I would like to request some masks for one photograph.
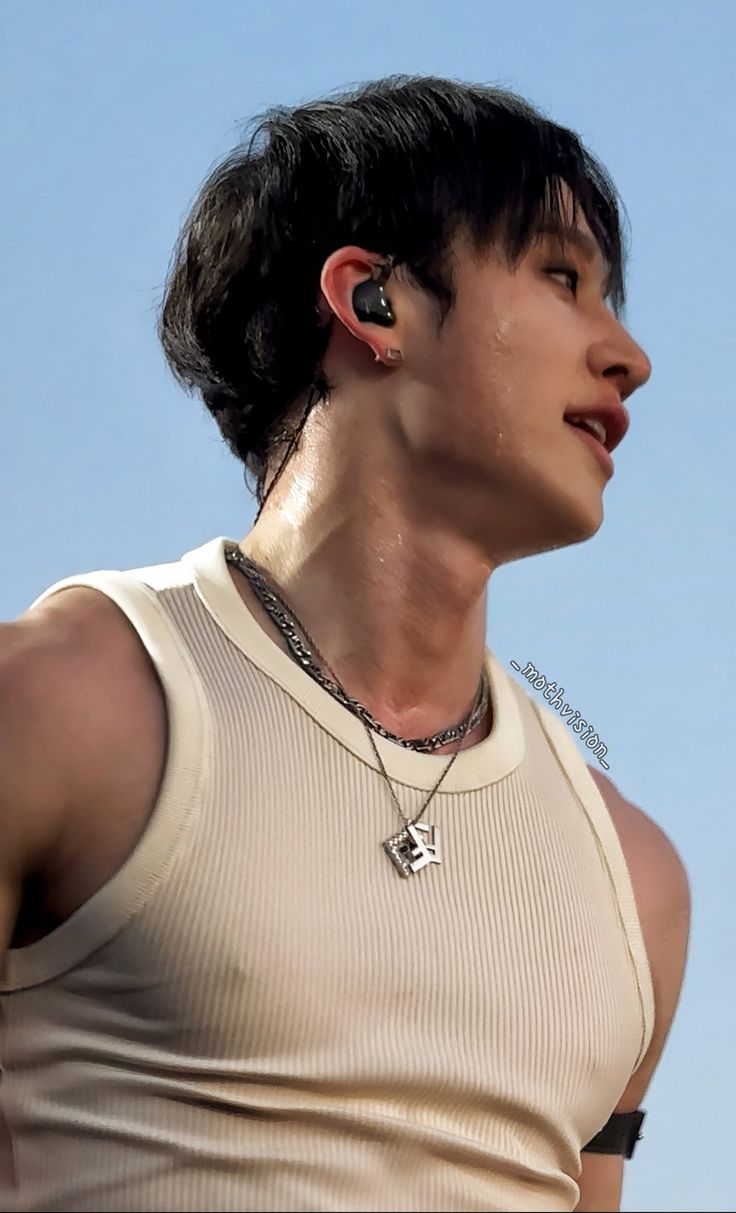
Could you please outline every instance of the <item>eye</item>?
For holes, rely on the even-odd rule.
[[[576,295],[578,283],[580,277],[579,272],[569,267],[551,267],[546,271],[550,274],[561,274],[567,276],[571,283],[570,288],[573,295]]]

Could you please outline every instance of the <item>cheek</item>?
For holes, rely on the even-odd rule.
[[[507,436],[522,433],[528,428],[532,414],[538,406],[545,387],[546,376],[542,369],[546,363],[539,346],[526,326],[520,325],[513,316],[507,315],[495,320],[476,334],[475,340],[466,349],[466,369],[469,393],[475,404],[474,410],[480,419],[486,419],[493,431],[501,430]]]
[[[565,411],[576,357],[570,346],[570,334],[561,325],[555,325],[554,309],[537,307],[529,300],[521,314],[507,314],[498,320],[476,344],[473,353],[473,374],[479,393],[498,417],[514,432],[536,431]]]
[[[518,288],[496,293],[465,291],[434,348],[428,345],[424,381],[436,412],[435,419],[450,449],[467,451],[475,443],[485,456],[492,454],[518,461],[538,456],[540,441],[549,442],[567,404],[573,362],[569,326],[550,300],[532,290]]]
[[[520,356],[518,324],[509,309],[497,310],[480,300],[475,307],[467,298],[463,310],[456,315],[454,325],[441,345],[442,374],[443,379],[454,395],[459,394],[469,406],[476,402],[486,407],[497,397],[499,403],[514,392],[514,382],[524,373],[526,359]]]

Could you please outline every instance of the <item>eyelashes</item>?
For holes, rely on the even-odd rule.
[[[572,295],[576,297],[580,276],[579,272],[568,266],[558,266],[554,267],[550,267],[546,272],[550,274],[560,274],[565,276],[572,281],[570,288]]]

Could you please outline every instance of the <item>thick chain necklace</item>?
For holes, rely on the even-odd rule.
[[[306,672],[344,706],[363,721],[369,728],[388,740],[421,753],[431,753],[443,746],[461,739],[481,721],[488,707],[489,692],[485,670],[481,674],[479,694],[467,716],[457,724],[444,729],[429,737],[417,739],[407,739],[394,734],[378,722],[364,705],[347,694],[334,677],[327,677],[315,660],[315,655],[331,675],[331,670],[304,626],[257,565],[244,555],[236,545],[228,545],[225,553],[227,561],[239,568],[245,575],[261,603],[284,637],[293,655]],[[312,651],[303,643],[299,630],[311,646]]]
[[[382,727],[360,703],[347,695],[304,626],[258,567],[243,554],[237,545],[230,543],[225,548],[225,559],[243,572],[261,603],[276,624],[300,665],[328,691],[362,720],[379,767],[391,794],[394,805],[405,827],[383,843],[383,848],[400,874],[408,878],[428,865],[441,863],[439,835],[439,828],[422,822],[421,818],[459,754],[465,737],[469,731],[482,717],[488,704],[489,690],[484,668],[473,707],[463,722],[430,738],[412,741],[396,737]],[[435,749],[446,740],[458,739],[459,744],[416,816],[411,819],[404,814],[375,742],[372,730],[409,748],[420,750]],[[299,636],[298,627],[331,677],[326,678]]]

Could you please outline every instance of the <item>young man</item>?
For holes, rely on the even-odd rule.
[[[488,577],[506,562],[593,536],[627,416],[623,403],[650,377],[649,360],[622,325],[623,257],[615,188],[576,138],[507,92],[434,79],[391,78],[339,98],[269,114],[249,147],[239,149],[208,179],[181,236],[162,311],[162,342],[176,375],[201,393],[231,448],[255,479],[261,512],[240,543],[217,538],[159,567],[93,573],[56,583],[1,633],[0,764],[2,943],[9,946],[2,985],[6,1200],[29,1210],[616,1209],[642,1103],[671,1025],[685,965],[690,897],[683,864],[662,830],[584,760],[558,716],[532,699],[485,647]]]

